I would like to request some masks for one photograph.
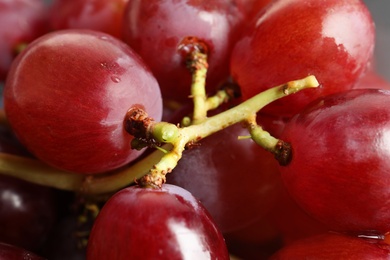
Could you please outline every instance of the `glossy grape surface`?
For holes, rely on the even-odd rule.
[[[247,136],[248,132],[242,125],[234,125],[203,140],[195,147],[184,152],[183,157],[173,172],[167,175],[167,182],[180,186],[188,190],[202,202],[208,210],[223,233],[236,231],[253,223],[266,214],[273,204],[279,182],[277,164],[272,155],[251,140],[237,140],[238,136]]]
[[[35,251],[41,248],[46,241],[57,219],[58,209],[55,190],[13,178],[0,175],[0,241],[16,245],[29,250]]]
[[[54,32],[46,35],[35,41],[15,60],[4,89],[4,105],[9,122],[21,142],[38,158],[58,168],[81,173],[100,173],[123,166],[138,157],[143,152],[131,150],[130,143],[133,137],[124,130],[123,123],[127,110],[133,106],[142,106],[155,120],[161,120],[162,101],[158,83],[138,55],[125,44],[110,35],[94,31],[73,29]]]
[[[332,230],[338,230],[361,233],[370,232],[387,233],[390,229],[390,210],[388,202],[390,198],[390,177],[389,145],[390,139],[390,108],[388,104],[390,100],[390,91],[370,90],[354,90],[326,97],[313,103],[289,122],[281,135],[281,139],[291,143],[293,150],[292,161],[287,167],[280,167],[283,180],[290,194],[304,210],[328,226]]]
[[[128,0],[79,0],[75,1],[63,0],[56,0],[51,3],[50,16],[50,25],[53,30],[70,29],[90,29],[105,32],[118,38],[122,38],[122,27],[124,10]]]
[[[271,0],[235,0],[236,5],[238,6],[240,10],[244,13],[245,19],[248,22],[250,22],[257,14],[259,12],[268,4],[273,1]]]
[[[205,209],[191,194],[183,189],[173,185],[166,184],[160,189],[140,188],[136,186],[124,189],[115,194],[105,205],[97,217],[89,239],[87,254],[87,259],[95,260],[111,258],[116,259],[223,259],[229,259],[224,239]]]
[[[351,88],[361,75],[373,53],[375,33],[374,25],[369,11],[361,0],[329,0],[323,1],[311,0],[307,1],[297,0],[276,0],[261,11],[234,47],[231,59],[231,72],[234,79],[240,86],[244,98],[249,98],[266,89],[296,79],[311,75],[315,75],[322,86],[316,90],[306,90],[272,103],[262,110],[273,115],[291,116],[300,111],[305,105],[319,97]]]
[[[49,31],[47,26],[48,16],[47,9],[42,0],[13,0],[11,1],[0,1],[0,25],[0,81],[5,80],[8,71],[14,58],[19,53],[19,48],[45,33]]]
[[[232,0],[202,0],[198,1],[190,0],[165,0],[161,1],[157,0],[142,1],[138,0],[130,0],[125,13],[124,40],[141,55],[150,67],[160,84],[163,96],[167,101],[171,99],[182,102],[188,102],[190,93],[191,75],[187,69],[184,61],[177,49],[183,38],[190,36],[196,37],[208,44],[209,64],[207,79],[207,88],[209,92],[214,92],[218,84],[227,79],[229,75],[229,57],[236,35],[236,28],[242,20],[242,14],[234,4]]]

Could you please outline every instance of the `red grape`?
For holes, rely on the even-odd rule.
[[[276,162],[271,154],[260,147],[251,140],[237,140],[238,136],[248,136],[248,132],[242,125],[234,125],[210,136],[200,141],[199,145],[185,151],[182,158],[173,172],[167,175],[167,182],[183,187],[197,197],[208,210],[223,233],[236,231],[253,223],[267,213],[274,201],[279,174]]]
[[[390,89],[390,82],[385,79],[374,70],[370,69],[365,73],[359,81],[355,84],[353,88],[356,89],[364,89],[368,88],[377,89]]]
[[[45,242],[53,228],[58,216],[58,199],[56,190],[51,188],[31,183],[15,178],[3,175],[0,175],[0,241],[24,248],[35,252],[41,248]],[[25,151],[15,139],[6,127],[0,125],[0,152],[18,155],[24,155]]]
[[[187,191],[174,185],[165,184],[162,189],[142,188],[135,186],[123,189],[111,197],[103,207],[95,222],[89,238],[87,250],[87,259],[179,259],[229,259],[228,254],[224,240],[205,208]]]
[[[143,152],[131,150],[130,143],[133,137],[125,131],[123,123],[127,110],[134,106],[142,106],[155,120],[161,120],[162,101],[158,83],[138,55],[125,44],[108,34],[89,30],[74,29],[57,31],[46,35],[31,43],[18,57],[13,64],[4,88],[4,105],[9,122],[21,142],[39,159],[58,168],[81,173],[100,173],[123,166],[138,157]]]
[[[224,234],[228,248],[229,252],[240,259],[266,259],[273,254],[283,246],[282,240],[279,232],[267,219],[261,218],[257,222],[252,224],[232,233]]]
[[[47,20],[47,10],[42,0],[13,0],[11,1],[0,1],[0,25],[0,81],[5,79],[10,66],[14,58],[19,52],[20,45],[26,44],[30,42],[48,31]]]
[[[54,0],[51,5],[50,22],[51,28],[55,30],[66,29],[90,29],[105,32],[118,38],[122,38],[122,27],[124,10],[128,0],[79,0],[75,1],[63,0]]]
[[[136,0],[130,0],[125,12],[124,37],[125,41],[140,54],[151,68],[160,85],[164,99],[172,99],[177,101],[186,102],[190,94],[191,76],[184,63],[183,59],[178,51],[178,46],[185,37],[189,36],[196,37],[205,42],[208,46],[209,66],[207,81],[207,91],[214,91],[219,83],[227,79],[229,74],[228,62],[237,28],[242,19],[242,15],[231,0],[189,0],[167,0],[163,1],[153,0],[144,1]]]
[[[268,4],[273,1],[271,0],[235,0],[236,3],[238,7],[242,10],[245,15],[245,20],[249,21],[254,18],[257,14],[259,12]]]
[[[356,89],[322,98],[308,106],[305,110],[291,119],[281,135],[281,139],[292,144],[293,149],[291,162],[288,166],[280,167],[281,175],[288,191],[301,207],[315,218],[324,223],[332,230],[351,232],[355,233],[376,232],[382,234],[390,231],[390,210],[389,206],[390,192],[389,188],[390,182],[389,175],[390,171],[389,150],[390,134],[390,92],[385,90],[363,89]]]
[[[275,0],[260,12],[233,49],[231,60],[231,71],[233,79],[240,85],[243,98],[247,99],[268,88],[281,84],[290,80],[304,77],[308,75],[315,75],[322,86],[314,90],[306,90],[272,103],[264,108],[262,112],[277,115],[292,116],[301,110],[305,105],[319,97],[351,88],[361,75],[372,56],[374,47],[374,24],[368,9],[361,0],[327,0],[323,1],[311,0],[306,1],[298,0]]]
[[[316,259],[320,260],[333,259],[390,259],[390,245],[386,244],[382,240],[370,238],[364,238],[349,236],[343,234],[333,233],[328,233],[311,237],[298,241],[282,249],[270,258],[272,260],[276,260],[307,259]]]
[[[55,190],[45,187],[17,179],[1,175],[0,176],[0,241],[19,246],[34,252],[42,247],[51,232],[57,218],[58,209]]]
[[[312,217],[305,212],[294,200],[287,191],[283,184],[279,192],[278,197],[272,209],[269,214],[267,214],[266,218],[271,226],[278,231],[281,238],[284,244],[289,244],[297,240],[316,235],[329,231],[329,228],[325,225]],[[282,185],[282,180],[280,177],[280,182]]]

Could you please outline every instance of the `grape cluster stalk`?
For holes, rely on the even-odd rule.
[[[134,115],[126,118],[124,124],[131,126],[126,128],[131,134],[140,133],[134,142],[142,143],[146,142],[153,147],[158,148],[154,152],[136,163],[128,167],[97,176],[91,175],[83,176],[56,169],[34,159],[24,158],[19,156],[0,153],[0,173],[13,176],[35,183],[60,189],[76,191],[86,194],[100,194],[114,192],[135,182],[143,186],[161,187],[166,180],[165,175],[173,170],[182,156],[183,151],[192,144],[233,124],[242,123],[246,124],[251,138],[261,146],[274,154],[281,164],[286,164],[289,160],[289,146],[281,140],[275,138],[261,128],[256,122],[256,113],[271,102],[308,88],[315,88],[320,85],[313,74],[302,79],[294,80],[278,86],[268,89],[232,108],[216,115],[207,118],[207,112],[217,107],[231,97],[230,90],[221,90],[214,96],[206,97],[205,84],[205,79],[207,71],[207,55],[199,48],[195,48],[189,55],[189,68],[193,76],[190,94],[194,97],[194,118],[184,127],[165,122],[154,122],[153,118],[145,116]],[[146,113],[139,107],[135,113]],[[128,109],[133,113],[134,108]],[[142,122],[136,122],[139,118]],[[149,121],[145,125],[143,121]],[[160,147],[163,142],[165,146]]]

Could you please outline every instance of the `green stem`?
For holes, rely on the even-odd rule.
[[[153,126],[151,135],[158,140],[162,140],[161,136],[176,136],[178,137],[169,141],[173,145],[173,149],[162,157],[160,161],[155,165],[151,171],[140,180],[141,185],[148,186],[155,186],[160,187],[165,181],[165,175],[173,170],[181,158],[186,145],[204,138],[229,126],[244,121],[253,121],[253,118],[256,118],[256,113],[271,102],[301,90],[308,88],[313,88],[319,86],[318,82],[314,76],[309,76],[305,78],[289,82],[285,84],[269,89],[251,98],[235,107],[209,118],[204,119],[201,123],[182,128],[178,128],[170,123],[171,127],[161,128],[155,128],[160,131],[153,131]],[[279,157],[281,153],[285,152],[284,147],[280,147],[283,143],[273,137],[256,125],[251,132],[252,138],[260,144],[267,145],[266,149],[271,150],[269,146],[273,146],[272,150],[276,153],[275,156]],[[163,129],[169,130],[173,133],[164,133]],[[271,139],[265,139],[266,135]]]
[[[193,59],[192,63],[194,63],[192,66],[192,76],[191,95],[193,102],[194,106],[192,122],[193,124],[197,124],[203,121],[207,116],[206,90],[205,91],[207,68],[208,70],[207,55],[200,52],[195,52],[197,53],[193,53]]]
[[[152,186],[161,186],[165,181],[165,175],[174,169],[181,157],[185,147],[229,126],[244,121],[253,120],[257,111],[266,105],[275,100],[300,90],[318,86],[318,83],[313,75],[304,79],[290,82],[281,86],[275,87],[261,93],[233,108],[225,111],[212,117],[207,118],[199,124],[181,128],[169,123],[162,122],[157,124],[163,127],[151,127],[152,134],[157,136],[154,139],[168,142],[162,149],[170,151],[165,154],[158,150],[155,151],[131,166],[105,174],[93,175],[84,175],[71,173],[52,168],[40,161],[28,158],[2,153],[0,153],[0,173],[18,178],[38,184],[49,186],[60,189],[80,192],[85,194],[94,195],[114,192],[129,185],[138,179],[142,183]],[[259,129],[255,127],[251,134],[257,136],[256,132]]]
[[[218,91],[215,95],[208,98],[207,97],[206,103],[207,107],[207,111],[209,111],[217,108],[222,104],[228,101],[231,97],[225,89]]]
[[[38,160],[4,153],[0,153],[0,172],[1,174],[17,178],[33,183],[63,190],[78,192],[88,195],[94,195],[114,192],[129,185],[139,178],[148,173],[153,165],[157,164],[163,155],[162,151],[156,150],[143,159],[131,166],[105,174],[93,175],[89,175],[77,174],[59,170],[49,166]],[[164,147],[169,150],[169,144]]]
[[[190,140],[198,140],[210,135],[229,126],[246,120],[252,117],[265,106],[276,100],[307,88],[316,88],[319,84],[314,76],[309,76],[299,80],[291,81],[285,84],[271,88],[258,94],[235,107],[208,118],[204,120],[201,124],[190,126],[182,129],[183,135],[187,137]]]

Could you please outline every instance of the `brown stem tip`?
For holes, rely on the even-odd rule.
[[[127,112],[124,121],[124,127],[127,132],[132,135],[136,138],[143,139],[148,139],[149,137],[149,131],[150,127],[154,122],[154,120],[150,117],[148,115],[144,109],[142,107],[138,106],[132,106]]]
[[[290,143],[285,142],[281,140],[279,140],[275,148],[275,153],[274,151],[275,158],[279,163],[282,166],[286,166],[291,162],[292,158],[292,147]]]

